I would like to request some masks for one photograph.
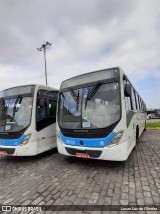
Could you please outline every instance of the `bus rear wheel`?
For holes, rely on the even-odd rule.
[[[138,143],[139,135],[139,127],[137,125],[136,130],[136,145]]]
[[[143,132],[144,131],[146,131],[146,128],[147,124],[145,120],[145,124]]]

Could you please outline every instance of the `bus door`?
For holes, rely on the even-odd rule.
[[[44,90],[40,90],[38,93],[37,102],[37,112],[36,123],[36,127],[38,134],[38,153],[40,153],[42,152],[53,148],[56,147],[56,112],[57,100],[57,96],[58,92],[49,92]]]

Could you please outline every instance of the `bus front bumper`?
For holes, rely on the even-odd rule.
[[[37,154],[38,153],[37,148],[38,148],[37,146],[37,142],[35,141],[36,142],[32,142],[32,145],[33,146],[28,146],[31,145],[31,144],[29,144],[18,146],[0,146],[0,152],[4,152],[7,156],[33,156]]]
[[[69,156],[77,156],[77,153],[88,154],[88,157],[91,158],[104,160],[119,161],[124,161],[128,158],[129,154],[128,149],[128,142],[124,142],[116,146],[111,147],[97,148],[72,146],[66,145],[59,142],[58,143],[58,152],[64,155]]]

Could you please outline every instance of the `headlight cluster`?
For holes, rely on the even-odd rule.
[[[31,136],[31,133],[27,134],[22,142],[22,146],[23,145],[27,144]]]
[[[108,147],[112,147],[118,145],[122,137],[124,130],[120,130],[122,131],[117,132],[113,139],[111,141],[107,146]]]
[[[57,137],[60,143],[63,144],[63,141],[59,133],[57,133]]]

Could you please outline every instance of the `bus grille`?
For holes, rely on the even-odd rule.
[[[91,158],[96,158],[100,157],[100,156],[102,152],[103,151],[97,150],[80,150],[72,148],[65,147],[66,151],[71,155],[74,155],[75,157],[76,153],[84,153],[88,154]]]
[[[14,148],[1,148],[0,146],[0,151],[2,151],[6,152],[6,153],[11,155],[12,154],[16,151],[15,150]]]

